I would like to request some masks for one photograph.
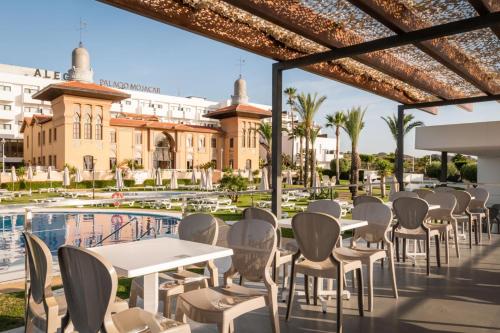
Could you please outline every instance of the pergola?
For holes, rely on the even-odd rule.
[[[232,45],[276,61],[272,67],[272,108],[273,112],[272,171],[272,210],[280,217],[282,182],[281,172],[282,84],[283,71],[298,68],[362,89],[398,102],[397,178],[403,189],[403,119],[405,110],[417,108],[437,115],[438,106],[457,105],[466,110],[472,111],[471,103],[500,100],[500,2],[495,0],[258,0],[99,0],[105,3]]]

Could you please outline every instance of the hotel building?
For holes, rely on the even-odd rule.
[[[261,120],[270,117],[271,112],[249,104],[245,81],[241,78],[236,80],[230,105],[222,105],[197,98],[174,98],[178,104],[168,104],[153,100],[136,100],[131,104],[132,96],[125,90],[116,89],[93,83],[88,52],[82,46],[73,51],[72,67],[68,72],[68,81],[56,81],[35,92],[30,98],[39,102],[41,111],[24,115],[20,131],[24,136],[23,159],[26,164],[49,166],[61,169],[68,164],[84,170],[108,170],[126,160],[134,160],[146,169],[157,167],[168,169],[190,169],[212,161],[218,169],[226,167],[237,169],[257,169],[259,165],[259,138],[256,130]]]

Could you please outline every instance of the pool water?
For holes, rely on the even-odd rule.
[[[90,247],[121,242],[128,242],[153,237],[155,232],[160,236],[176,233],[178,218],[163,215],[143,214],[118,212],[78,213],[56,212],[52,213],[33,213],[31,231],[45,242],[55,257],[58,247],[67,244],[82,247]],[[24,215],[0,215],[0,282],[22,278],[24,274],[24,244],[21,233],[24,229]]]

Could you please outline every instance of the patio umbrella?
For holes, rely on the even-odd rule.
[[[160,167],[159,166],[156,170],[155,175],[155,186],[162,186],[163,184],[162,176],[162,172]]]
[[[253,173],[251,169],[249,167],[248,172],[248,179],[249,183],[253,183],[254,179],[253,178]]]
[[[15,166],[12,166],[11,171],[12,190],[14,191],[14,183],[17,182],[17,178]]]
[[[206,170],[205,172],[202,168],[202,170],[200,170],[200,176],[201,174],[200,183],[200,188],[201,190],[205,190],[207,189],[206,186],[207,185],[206,182]]]
[[[76,189],[76,184],[82,182],[83,178],[82,180],[82,176],[79,168],[78,170],[77,168],[74,181],[75,183],[75,187]]]
[[[213,169],[209,168],[206,173],[206,184],[207,190],[213,190],[212,174],[212,170]]]
[[[367,194],[371,196],[373,192],[373,187],[372,182],[371,175],[368,175],[367,180]]]
[[[389,179],[390,183],[390,195],[391,195],[399,191],[399,187],[397,183],[397,178],[394,176]]]
[[[174,190],[178,189],[177,178],[176,170],[172,170],[171,174],[170,189]]]
[[[70,176],[68,167],[65,167],[63,171],[63,186],[66,187],[70,186]]]
[[[122,173],[120,168],[116,168],[115,172],[115,176],[116,186],[117,191],[120,191],[123,187],[123,180]]]
[[[197,184],[196,169],[193,169],[192,171],[192,175],[191,182],[194,186],[195,185]]]
[[[27,179],[30,183],[30,194],[31,192],[31,188],[33,177],[33,169],[31,165],[28,166],[27,175]]]
[[[293,183],[291,170],[289,170],[291,169],[287,170],[286,177],[286,184],[288,185],[292,185]]]
[[[261,179],[259,189],[262,190],[269,190],[269,186],[268,177],[267,168],[263,168],[261,171]]]
[[[48,166],[47,171],[47,180],[49,181],[50,187],[51,189],[52,187],[52,182],[51,184],[52,176],[52,167],[50,166]]]

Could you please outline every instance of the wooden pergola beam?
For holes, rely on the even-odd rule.
[[[365,38],[354,31],[348,29],[302,5],[297,2],[291,2],[284,0],[275,0],[271,2],[263,0],[222,0],[232,5],[275,24],[330,49],[341,48],[346,46],[365,42]],[[356,60],[366,65],[442,99],[451,99],[465,97],[463,93],[452,87],[434,79],[431,75],[405,63],[387,52],[381,51],[352,57]],[[300,9],[301,15],[296,15]]]
[[[104,3],[188,31],[265,57],[279,61],[283,61],[302,57],[306,54],[290,48],[266,33],[237,20],[231,20],[207,8],[196,9],[180,1],[174,0],[164,0],[160,2],[153,2],[138,0],[98,0]],[[407,92],[389,83],[371,78],[367,75],[362,75],[350,73],[340,66],[335,64],[322,63],[305,67],[304,69],[311,72],[355,87],[401,103],[414,103],[426,101],[413,96],[409,96]]]
[[[500,88],[499,84],[490,79],[490,77],[480,66],[457,47],[453,45],[443,38],[414,44],[424,52],[473,85],[486,94],[495,94],[500,92]],[[402,3],[395,0],[346,0],[348,1],[390,29],[399,34],[414,30],[423,28],[430,25],[414,14]]]
[[[484,15],[488,14],[492,12],[500,11],[500,1],[496,0],[467,0],[476,11],[479,15]],[[491,29],[495,35],[499,38],[500,38],[500,26],[493,26],[495,27],[491,27]]]

